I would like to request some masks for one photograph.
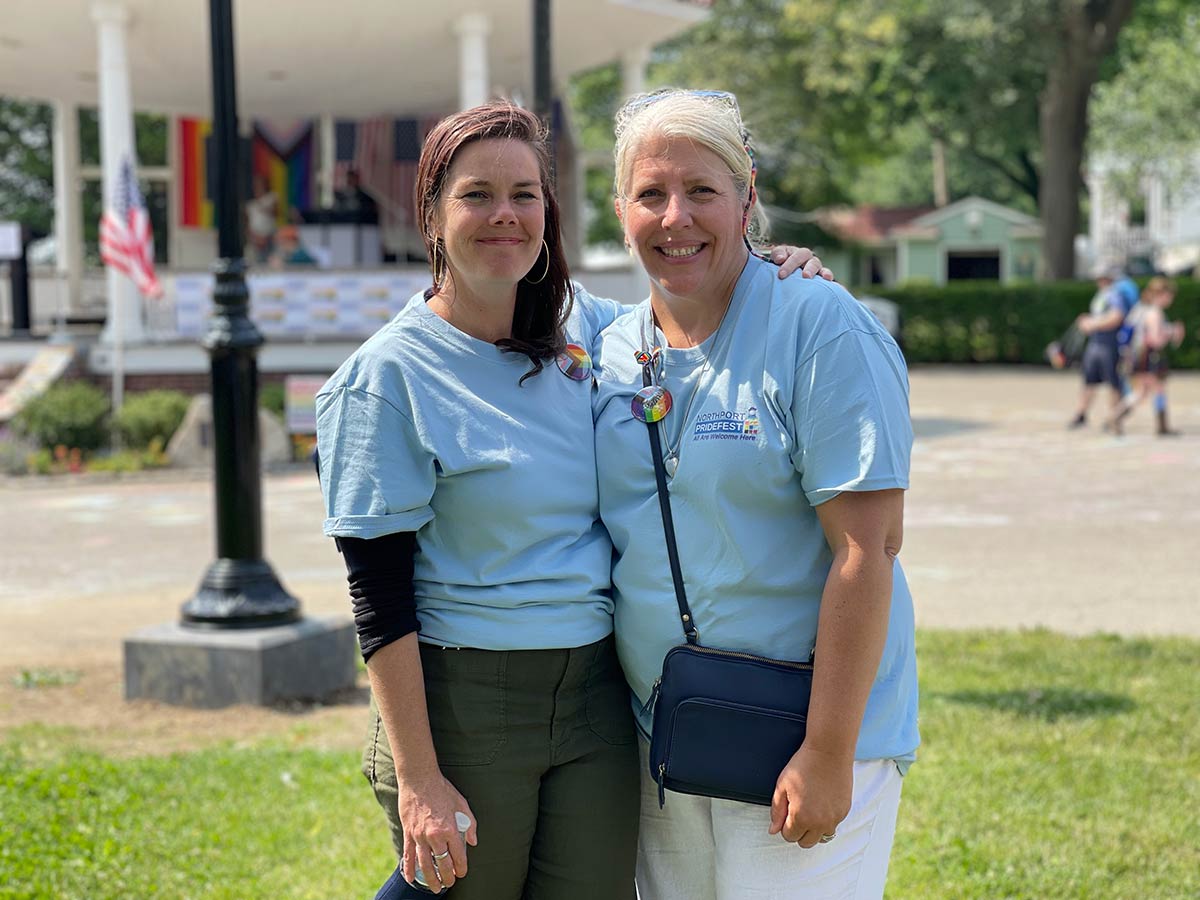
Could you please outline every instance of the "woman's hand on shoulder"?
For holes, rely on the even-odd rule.
[[[853,755],[830,754],[804,744],[791,759],[778,778],[771,808],[770,834],[780,833],[784,840],[797,843],[802,848],[807,849],[836,837],[836,829],[850,811],[853,792]]]
[[[778,277],[784,279],[799,269],[803,277],[808,278],[818,277],[831,281],[835,279],[833,273],[829,268],[823,267],[821,260],[808,248],[789,245],[780,245],[773,248],[770,252],[770,261],[780,267]]]
[[[455,821],[455,813],[461,811],[472,820],[466,835],[466,844],[473,846],[477,843],[475,819],[465,797],[438,771],[427,779],[420,782],[399,780],[398,811],[404,834],[403,866],[405,879],[412,884],[418,864],[431,888],[438,889],[438,879],[447,888],[468,872],[467,855]],[[450,855],[435,861],[433,857],[448,850]]]

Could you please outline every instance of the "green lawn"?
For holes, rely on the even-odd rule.
[[[72,731],[29,727],[0,749],[0,897],[35,900],[142,900],[146,898],[248,900],[263,898],[310,898],[316,900],[370,897],[395,866],[382,817],[358,768],[357,755],[288,748],[281,742],[152,758],[111,759],[72,748]]]
[[[1041,631],[1010,633],[922,632],[919,636],[922,748],[906,782],[889,882],[889,897],[1004,898],[1158,898],[1174,900],[1200,897],[1200,643],[1181,640],[1130,640],[1107,636],[1073,639]]]
[[[889,886],[890,898],[1170,898],[1200,898],[1200,643],[1178,640],[1074,639],[1039,631],[1016,633],[920,633],[923,747],[907,780]],[[159,758],[112,759],[83,751],[76,731],[30,727],[14,732],[0,748],[0,898],[123,900],[150,898],[321,898],[369,898],[392,866],[381,817],[350,752],[332,753],[294,747],[296,734],[251,747],[239,746]]]

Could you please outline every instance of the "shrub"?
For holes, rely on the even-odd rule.
[[[121,433],[124,446],[135,449],[145,449],[156,439],[165,446],[182,422],[191,401],[187,395],[174,390],[153,390],[130,395],[126,398],[116,417],[117,425]]]
[[[27,472],[31,474],[44,475],[55,474],[56,466],[54,456],[51,450],[43,448],[29,453],[26,460]]]
[[[106,444],[108,437],[109,398],[101,391],[87,382],[76,381],[56,385],[40,396],[32,399],[13,421],[14,431],[31,439],[42,449],[51,449],[60,445],[90,452]]]
[[[282,420],[285,416],[285,390],[283,384],[275,382],[261,384],[259,391],[259,406],[275,414]]]
[[[87,467],[89,471],[99,471],[120,473],[140,471],[149,468],[157,468],[167,465],[169,461],[164,452],[162,440],[156,435],[145,449],[126,449],[104,456],[98,456],[89,461]]]
[[[900,306],[904,351],[909,363],[973,362],[982,363],[1043,363],[1044,347],[1062,334],[1080,312],[1085,312],[1096,288],[1089,282],[1028,283],[1004,285],[993,282],[961,282],[943,286],[916,285],[888,288],[876,285],[860,288],[859,292],[892,300]],[[1173,368],[1200,368],[1200,281],[1184,278],[1178,282],[1178,293],[1167,317],[1185,322],[1187,337],[1183,345],[1170,354]]]
[[[30,455],[36,448],[21,441],[0,438],[0,473],[8,475],[25,475],[29,470],[28,459]]]

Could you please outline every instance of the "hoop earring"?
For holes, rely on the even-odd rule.
[[[546,261],[545,268],[541,277],[536,280],[530,280],[526,277],[527,284],[541,284],[545,279],[547,277],[550,265],[550,252],[547,243],[544,238],[542,242],[546,252]]]

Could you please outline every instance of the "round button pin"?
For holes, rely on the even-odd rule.
[[[649,424],[662,420],[668,413],[672,406],[672,396],[669,391],[662,387],[652,385],[641,389],[633,397],[631,403],[631,410],[634,417],[640,421]]]
[[[556,361],[559,368],[567,377],[577,381],[584,381],[592,375],[592,361],[587,351],[579,345],[571,343],[566,345],[563,353],[558,354]]]

